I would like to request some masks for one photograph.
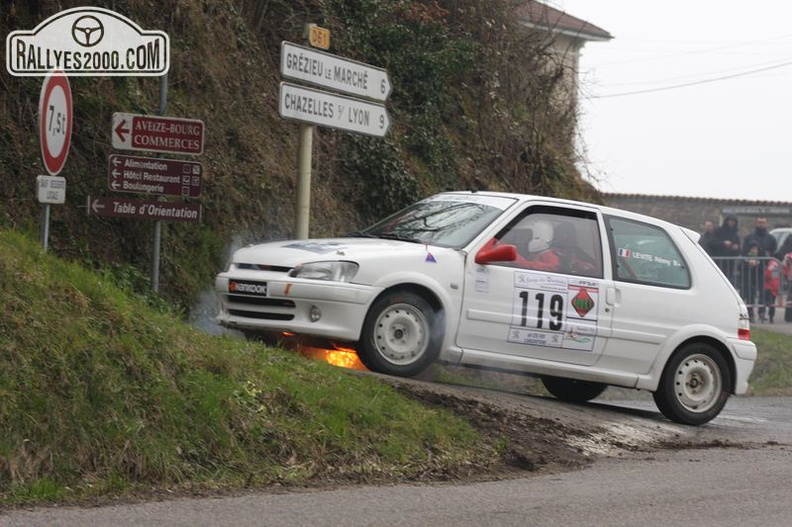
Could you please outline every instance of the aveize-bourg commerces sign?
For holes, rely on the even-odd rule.
[[[112,146],[117,149],[198,155],[204,152],[204,124],[201,120],[117,112],[113,114],[112,131]]]

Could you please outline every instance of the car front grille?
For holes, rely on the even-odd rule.
[[[229,309],[228,311],[230,315],[240,317],[264,320],[279,320],[288,321],[294,319],[294,313],[284,313],[266,312],[250,311],[234,309]]]
[[[258,297],[233,294],[227,294],[226,297],[229,303],[239,303],[244,304],[266,306],[273,307],[294,308],[295,304],[292,300]]]
[[[237,294],[225,294],[229,314],[239,317],[262,320],[293,320],[295,305],[294,301],[287,299],[270,298]]]
[[[242,270],[269,271],[273,272],[286,273],[290,272],[292,269],[291,267],[281,266],[268,265],[264,264],[242,263],[237,263],[235,268]]]

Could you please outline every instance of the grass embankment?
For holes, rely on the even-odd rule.
[[[467,423],[449,413],[408,400],[374,378],[357,376],[342,369],[245,341],[201,333],[81,267],[41,253],[40,245],[18,233],[0,232],[0,502],[66,500],[155,488],[191,490],[294,484],[323,478],[365,481],[383,477],[399,480],[437,471],[452,473],[470,463],[488,464],[498,457]]]
[[[183,490],[232,489],[323,480],[405,480],[432,473],[455,474],[473,465],[496,463],[499,454],[465,422],[448,413],[407,400],[374,378],[358,376],[340,368],[236,339],[206,335],[115,286],[110,280],[41,252],[40,245],[18,233],[0,232],[0,504],[33,501],[66,501],[155,489]],[[753,395],[792,395],[792,338],[755,328],[753,337],[761,352],[751,382]]]
[[[758,358],[753,372],[749,380],[750,386],[749,394],[760,396],[792,396],[792,337],[787,335],[753,326],[751,333],[751,340],[756,343],[758,350]]]

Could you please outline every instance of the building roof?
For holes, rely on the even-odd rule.
[[[620,199],[640,201],[674,200],[681,202],[696,202],[700,203],[713,202],[734,205],[745,205],[749,207],[753,205],[760,206],[776,206],[785,207],[785,211],[792,210],[792,202],[788,201],[759,200],[739,198],[724,198],[702,197],[675,195],[646,194],[628,193],[617,193],[601,192],[602,196],[607,199]]]
[[[528,27],[542,29],[587,41],[606,41],[614,38],[610,33],[599,27],[542,3],[534,0],[527,0],[517,8],[517,17]]]

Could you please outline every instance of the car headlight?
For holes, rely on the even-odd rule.
[[[353,262],[341,261],[325,261],[323,262],[313,262],[304,264],[297,267],[290,272],[289,276],[296,278],[344,282],[350,282],[358,271],[359,265]]]

